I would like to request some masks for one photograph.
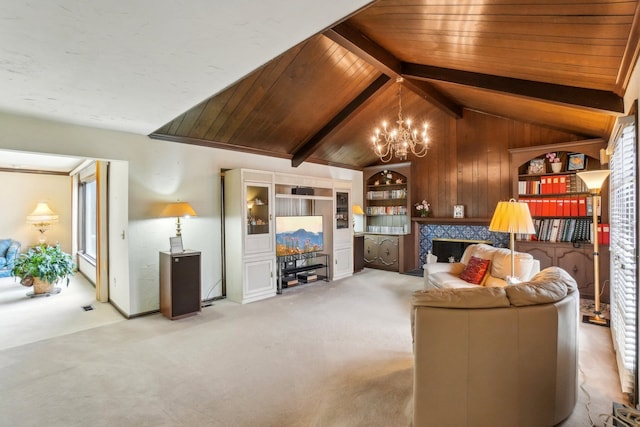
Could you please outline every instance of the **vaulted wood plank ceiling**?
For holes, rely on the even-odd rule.
[[[397,114],[397,76],[403,76],[402,100],[404,116],[431,121],[435,115],[458,121],[467,109],[553,128],[585,137],[609,137],[617,116],[624,113],[622,99],[639,49],[638,2],[606,0],[523,1],[511,0],[380,0],[346,20],[297,45],[220,93],[212,96],[155,132],[151,137],[195,144],[253,152],[292,159],[294,167],[305,161],[356,168],[361,168],[379,162],[370,147],[370,137],[374,126],[384,119],[394,121]],[[439,130],[433,128],[430,132],[435,144]]]

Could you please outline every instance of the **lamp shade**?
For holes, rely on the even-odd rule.
[[[579,172],[576,174],[586,185],[590,190],[599,190],[610,173],[610,170],[607,169],[603,170],[595,170],[591,171]]]
[[[194,209],[186,202],[175,202],[167,205],[163,210],[161,214],[162,217],[183,217],[196,216]]]
[[[532,234],[536,233],[527,203],[518,202],[513,199],[509,201],[500,201],[496,208],[489,227],[490,231],[509,233]]]
[[[51,210],[46,202],[38,202],[38,203],[34,211],[30,213],[27,217],[27,222],[32,224],[47,223],[53,223],[58,222],[59,216]]]
[[[353,205],[352,208],[353,214],[358,215],[364,215],[365,213],[362,208],[361,206],[356,204],[357,205]]]

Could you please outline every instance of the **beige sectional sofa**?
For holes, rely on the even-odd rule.
[[[484,287],[419,290],[412,295],[412,311],[411,322],[414,341],[414,380],[413,427],[442,426],[498,427],[502,426],[539,427],[556,425],[570,415],[577,401],[578,336],[579,297],[576,283],[567,272],[557,267],[550,267],[535,275],[530,281],[504,287]]]
[[[472,256],[479,258],[490,260],[489,273],[484,282],[484,286],[492,287],[499,286],[506,286],[506,279],[511,273],[511,250],[506,248],[499,248],[484,244],[475,244],[467,246],[459,263],[428,263],[423,266],[425,285],[425,289],[452,288],[465,288],[476,287],[477,285],[469,283],[459,278]],[[540,262],[527,253],[515,252],[515,276],[521,281],[527,281],[540,271]]]

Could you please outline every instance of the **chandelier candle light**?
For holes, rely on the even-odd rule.
[[[396,81],[398,84],[398,114],[397,127],[388,129],[386,121],[382,122],[382,130],[376,128],[372,140],[373,150],[383,163],[389,162],[394,156],[402,160],[406,160],[408,155],[409,151],[418,157],[425,157],[429,148],[429,140],[427,136],[427,123],[423,124],[423,132],[419,135],[417,130],[411,128],[411,119],[404,120],[402,116],[402,110],[401,91],[403,78],[399,77]]]

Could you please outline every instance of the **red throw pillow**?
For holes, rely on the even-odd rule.
[[[477,285],[481,283],[489,267],[490,261],[473,256],[472,255],[468,264],[460,275],[460,279],[464,280],[470,283]]]

